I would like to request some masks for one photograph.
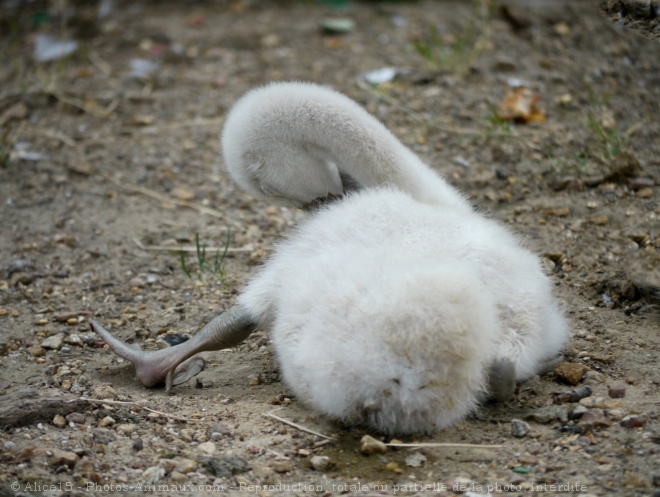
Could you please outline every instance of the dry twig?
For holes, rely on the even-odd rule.
[[[332,437],[328,436],[312,430],[294,422],[280,417],[273,414],[272,413],[281,409],[283,409],[279,408],[264,414],[263,415],[267,417],[270,417],[295,428],[299,430],[328,440],[333,440]]]
[[[116,401],[104,399],[75,399],[78,400],[93,403],[112,405],[119,405],[139,408],[149,412],[153,413],[175,420],[185,422],[198,422],[202,421],[201,419],[187,418],[177,416],[153,409],[145,406],[137,402],[125,401]]]
[[[503,445],[487,445],[477,444],[455,443],[435,443],[431,442],[429,443],[386,443],[385,445],[389,447],[412,448],[432,448],[436,447],[455,448],[469,448],[490,449],[494,449],[503,448]]]
[[[133,238],[134,243],[141,249],[147,251],[153,251],[176,252],[178,253],[183,252],[188,252],[192,253],[196,252],[200,249],[195,246],[175,246],[153,245],[145,245],[136,238]],[[227,254],[236,253],[250,253],[255,249],[250,246],[246,247],[240,247],[236,248],[228,247],[203,247],[210,252],[227,252]]]

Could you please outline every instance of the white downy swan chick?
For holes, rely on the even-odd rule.
[[[117,353],[134,363],[139,377],[148,386],[165,380],[168,387],[186,377],[186,360],[203,350],[218,350],[239,343],[257,327],[269,330],[285,382],[300,400],[336,420],[365,425],[387,434],[431,433],[459,421],[486,397],[508,398],[516,384],[545,369],[557,357],[569,331],[537,258],[501,225],[475,212],[458,192],[439,177],[360,106],[338,93],[311,84],[277,83],[248,93],[230,112],[223,134],[224,157],[232,177],[251,193],[300,206],[343,195],[347,189],[358,190],[320,208],[285,241],[241,295],[236,306],[212,321],[187,343],[153,353],[135,352],[95,323],[91,325]]]
[[[268,325],[284,379],[298,398],[323,413],[349,423],[364,423],[382,432],[403,434],[435,431],[457,422],[487,396],[492,365],[504,362],[512,364],[518,382],[531,377],[557,356],[568,331],[537,258],[523,247],[504,228],[484,217],[421,203],[402,192],[389,189],[363,190],[321,211],[301,225],[239,297],[239,304]]]

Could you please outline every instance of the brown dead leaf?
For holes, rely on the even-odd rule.
[[[531,123],[535,122],[542,123],[546,122],[546,114],[539,108],[540,99],[539,95],[529,88],[522,86],[513,89],[507,94],[498,107],[497,113],[499,118],[506,121],[513,121],[521,123]]]

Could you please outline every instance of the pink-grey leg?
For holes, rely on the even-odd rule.
[[[176,346],[156,351],[146,352],[133,347],[116,338],[108,331],[95,321],[90,321],[91,329],[99,335],[110,347],[116,354],[132,363],[135,367],[137,376],[144,385],[149,387],[164,383],[168,392],[173,385],[182,383],[198,373],[204,362],[196,356],[199,352],[219,350],[238,345],[252,333],[258,324],[247,310],[237,305],[215,318],[189,340]]]

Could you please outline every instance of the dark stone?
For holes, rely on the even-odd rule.
[[[212,474],[219,478],[228,478],[236,474],[247,472],[250,468],[249,463],[243,459],[234,456],[212,457],[203,456],[203,457],[198,458],[198,461],[203,464],[206,469],[210,470]]]

